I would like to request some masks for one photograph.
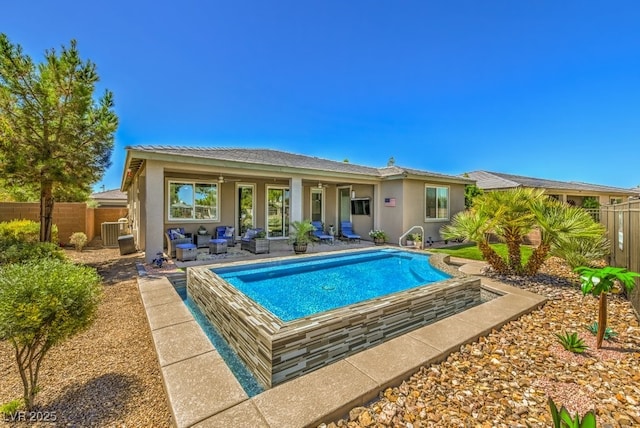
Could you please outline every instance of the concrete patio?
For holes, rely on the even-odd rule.
[[[330,421],[343,417],[353,407],[363,405],[375,398],[382,389],[399,384],[421,367],[444,360],[452,352],[512,320],[542,305],[546,300],[541,296],[508,286],[482,277],[482,286],[503,295],[502,296],[458,314],[398,337],[249,398],[185,306],[167,277],[153,276],[141,276],[138,281],[141,296],[146,311],[176,427],[225,427],[241,425],[259,427],[312,427],[324,421]],[[480,273],[481,263],[464,263],[459,269],[466,274]],[[309,247],[311,251],[331,250],[327,244]],[[287,255],[272,249],[271,257]],[[372,244],[362,240],[358,248]]]

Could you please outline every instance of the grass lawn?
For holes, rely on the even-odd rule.
[[[462,244],[458,246],[438,249],[431,249],[432,252],[445,253],[455,257],[463,258],[482,261],[483,259],[482,255],[476,244]],[[491,247],[502,257],[506,260],[507,256],[507,249],[506,244],[491,244]],[[529,246],[521,246],[521,253],[523,264],[527,262],[533,251],[533,247]]]

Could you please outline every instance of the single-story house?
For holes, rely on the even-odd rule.
[[[370,229],[383,229],[388,235],[388,242],[397,243],[400,237],[413,226],[423,226],[426,238],[440,239],[439,230],[458,212],[464,210],[464,188],[475,182],[468,178],[396,166],[377,168],[268,149],[220,148],[196,148],[176,146],[142,146],[128,146],[120,190],[127,192],[131,230],[138,248],[145,251],[147,261],[151,261],[164,247],[164,232],[170,228],[183,227],[186,232],[195,233],[201,225],[211,231],[217,226],[234,227],[236,240],[247,228],[258,227],[265,229],[270,240],[288,239],[290,222],[307,219],[322,222],[326,231],[333,227],[337,236],[342,221],[351,221],[355,232],[367,240]]]
[[[633,190],[579,182],[566,182],[486,171],[474,171],[463,174],[463,176],[474,180],[479,188],[485,191],[492,191],[519,188],[526,188],[543,189],[546,194],[568,204],[593,208],[587,201],[597,201],[599,205],[606,205],[624,202],[638,195]]]
[[[126,208],[128,200],[127,199],[127,194],[119,189],[112,189],[99,192],[92,193],[89,198],[94,201],[95,201],[98,207],[121,207]]]

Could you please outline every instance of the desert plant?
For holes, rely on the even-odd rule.
[[[605,328],[604,336],[604,340],[608,340],[618,335],[619,334],[609,327]],[[588,326],[587,325],[587,329],[594,335],[596,335],[598,331],[598,324],[599,323],[595,322]]]
[[[293,232],[290,236],[290,243],[296,245],[307,244],[312,242],[312,238],[311,234],[315,229],[312,223],[308,220],[302,221],[293,221],[290,225],[293,231]]]
[[[23,397],[25,406],[29,411],[33,407],[38,388],[38,375],[43,360],[52,347],[88,327],[92,322],[96,313],[101,293],[100,278],[95,269],[58,260],[43,259],[19,264],[11,264],[0,268],[0,340],[8,340],[13,347],[21,380],[23,385]]]
[[[555,334],[558,339],[559,343],[568,351],[575,353],[583,353],[588,347],[584,342],[584,340],[578,336],[577,332],[571,333],[566,332],[562,334],[557,333]]]
[[[82,251],[82,249],[86,246],[88,239],[86,235],[82,232],[76,232],[71,235],[69,242],[74,246],[77,251]]]
[[[598,323],[597,343],[596,347],[600,350],[607,326],[607,295],[613,291],[616,282],[622,284],[628,293],[632,291],[635,286],[635,277],[640,277],[640,274],[628,271],[624,268],[607,266],[602,268],[593,268],[581,266],[573,270],[581,276],[581,288],[583,295],[590,294],[599,298]]]
[[[387,238],[386,232],[383,230],[379,230],[375,229],[377,230],[372,230],[367,234],[371,237],[375,239],[381,239],[386,240]]]
[[[606,258],[610,252],[610,243],[606,236],[603,235],[590,238],[577,238],[569,239],[561,245],[551,250],[550,255],[564,259],[571,268],[574,269],[580,266],[590,266]]]
[[[489,192],[475,197],[472,208],[454,215],[450,225],[441,228],[441,235],[445,240],[462,239],[476,242],[485,259],[498,274],[535,275],[551,251],[572,238],[603,236],[603,227],[594,222],[586,211],[552,200],[541,191],[521,188],[507,191]],[[541,232],[541,243],[537,246],[525,265],[522,264],[521,245],[525,236],[535,228]],[[488,241],[492,235],[507,245],[507,258],[502,257],[490,248]]]
[[[596,428],[596,419],[594,411],[591,410],[584,414],[581,419],[577,412],[573,418],[567,409],[563,406],[559,409],[550,397],[548,401],[553,422],[555,428]]]

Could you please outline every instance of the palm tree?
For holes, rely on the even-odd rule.
[[[508,253],[508,265],[513,274],[522,274],[524,270],[522,264],[520,247],[524,237],[535,227],[535,216],[531,208],[533,204],[547,198],[541,190],[521,188],[508,191],[490,192],[478,198],[479,208],[495,220],[495,234],[506,244]]]
[[[613,267],[608,266],[603,268],[578,267],[574,270],[581,275],[581,288],[583,295],[591,294],[599,298],[598,326],[596,347],[600,350],[606,330],[607,322],[607,296],[614,288],[615,282],[618,281],[623,284],[628,294],[635,286],[634,277],[640,277],[640,273],[630,272],[623,268]]]
[[[462,238],[476,242],[486,261],[500,274],[535,275],[551,252],[556,251],[561,254],[561,249],[571,247],[579,248],[575,241],[594,242],[601,242],[604,236],[604,228],[593,220],[589,214],[580,208],[567,205],[550,198],[541,190],[517,188],[513,190],[489,192],[476,197],[470,210],[460,213],[452,219],[452,224],[441,229],[444,239]],[[525,236],[534,229],[539,229],[541,236],[541,241],[524,267],[522,263],[520,247]],[[506,262],[489,246],[490,233],[506,244],[508,253]]]
[[[444,239],[463,239],[475,242],[482,254],[485,261],[497,272],[501,274],[505,274],[509,272],[509,267],[499,254],[490,246],[489,241],[490,232],[492,228],[491,218],[487,216],[481,211],[471,209],[466,211],[461,212],[455,215],[451,224],[443,227],[441,233]]]
[[[549,198],[545,200],[537,199],[530,205],[535,218],[536,225],[540,232],[541,240],[540,244],[535,248],[524,269],[525,275],[534,275],[540,268],[549,254],[554,251],[560,254],[567,248],[580,246],[580,242],[584,243],[601,241],[604,237],[605,227],[595,222],[589,213],[581,208],[568,205]]]

